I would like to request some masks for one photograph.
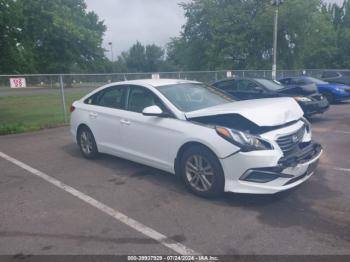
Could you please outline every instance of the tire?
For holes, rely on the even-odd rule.
[[[218,197],[224,192],[224,188],[225,180],[223,171],[220,163],[217,157],[210,150],[203,146],[197,145],[191,147],[184,152],[181,158],[180,163],[180,174],[187,188],[193,193],[201,197],[209,198],[213,198]]]
[[[98,155],[98,151],[95,139],[91,131],[88,127],[85,126],[80,128],[78,134],[77,139],[80,150],[83,156],[88,159],[93,159],[97,157]]]
[[[329,92],[325,92],[327,93],[323,93],[323,94],[326,98],[328,100],[329,104],[331,104],[335,103],[335,98],[333,94]]]

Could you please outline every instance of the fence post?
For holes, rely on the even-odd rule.
[[[59,76],[60,80],[60,88],[62,101],[62,105],[64,116],[64,123],[65,123],[69,122],[67,120],[67,116],[66,103],[64,89],[63,79],[62,75]]]
[[[215,75],[215,81],[218,81],[218,72],[216,70]]]

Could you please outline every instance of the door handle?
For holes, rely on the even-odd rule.
[[[132,123],[130,121],[123,119],[121,119],[120,122],[122,124],[129,125]]]
[[[97,118],[98,114],[93,112],[90,112],[89,115],[91,118]]]

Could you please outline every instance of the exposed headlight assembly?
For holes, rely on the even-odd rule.
[[[241,151],[246,152],[260,150],[268,150],[273,149],[272,145],[266,141],[256,136],[240,131],[223,127],[216,126],[218,127],[215,127],[217,133],[226,140],[235,145],[241,148]]]
[[[307,133],[310,133],[311,131],[311,123],[304,117],[300,119],[304,122]]]
[[[300,96],[298,96],[294,97],[295,100],[299,102],[309,102],[313,101],[309,98]]]

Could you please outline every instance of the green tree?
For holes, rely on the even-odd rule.
[[[130,72],[143,72],[146,64],[145,51],[145,47],[139,42],[138,42],[132,46],[129,50],[128,52],[124,52],[122,55],[124,58],[127,67]]]
[[[146,63],[145,66],[144,71],[151,72],[155,72],[160,71],[162,64],[164,60],[164,50],[160,47],[154,44],[150,45],[146,45],[145,50],[145,59]]]
[[[19,40],[22,32],[18,18],[20,14],[17,2],[12,0],[0,0],[0,67],[0,73],[16,73],[24,71],[29,72],[33,61],[30,56],[30,54],[26,54],[26,49],[25,51]]]
[[[1,54],[6,54],[7,57],[0,56],[0,64],[6,64],[6,61],[14,61],[6,67],[1,67],[2,73],[13,72],[29,73],[33,72],[46,73],[60,73],[71,72],[72,70],[89,71],[94,71],[103,69],[105,65],[106,61],[104,54],[104,50],[101,46],[104,33],[106,29],[105,25],[100,21],[95,13],[86,11],[85,0],[1,0],[1,8],[5,10],[0,13],[1,25],[1,35],[8,38],[1,42]],[[3,34],[4,31],[9,31],[8,34]],[[23,68],[23,64],[29,65]]]
[[[350,1],[345,0],[343,4],[340,8],[334,4],[330,7],[330,11],[332,15],[333,22],[337,35],[336,42],[337,40],[337,55],[336,59],[335,67],[340,68],[350,68],[350,51],[349,47],[350,37]]]
[[[222,69],[226,68],[241,69],[271,69],[272,51],[272,44],[274,9],[269,0],[239,0],[235,1],[225,0],[196,0],[183,5],[187,20],[180,37],[172,40],[168,46],[168,58],[170,62],[178,66],[178,68],[195,70],[202,69]],[[278,52],[278,68],[300,68],[306,65],[314,67],[328,65],[334,61],[334,57],[337,52],[335,32],[329,12],[325,12],[325,6],[321,0],[287,0],[279,7]]]
[[[121,69],[125,69],[129,72],[154,72],[159,71],[162,69],[165,62],[164,59],[164,50],[160,47],[155,44],[143,46],[138,40],[128,51],[124,52],[119,56],[117,61],[115,64]]]

